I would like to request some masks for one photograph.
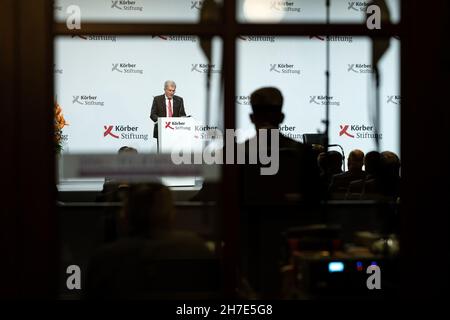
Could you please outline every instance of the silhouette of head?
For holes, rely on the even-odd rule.
[[[250,100],[253,112],[250,116],[251,121],[255,124],[256,129],[265,128],[277,128],[284,118],[284,114],[281,112],[283,103],[283,97],[281,93],[277,88],[271,87],[264,87],[254,91],[251,95]]]
[[[351,151],[348,157],[348,170],[351,172],[357,172],[362,171],[363,164],[364,162],[364,152],[358,149],[354,149],[356,150]]]
[[[320,154],[318,158],[318,162],[319,166],[324,174],[328,175],[332,175],[337,174],[342,172],[341,167],[342,169],[342,156],[339,152],[335,151],[327,151],[329,152],[324,152]]]
[[[118,151],[118,154],[136,154],[138,153],[136,149],[131,147],[125,146],[121,147]]]
[[[365,170],[368,174],[376,176],[379,175],[381,166],[381,155],[379,152],[375,151],[370,151],[372,152],[369,152],[365,155],[364,160]]]
[[[383,174],[388,176],[395,177],[399,177],[400,165],[400,160],[398,156],[394,153],[390,151],[385,151],[381,153],[381,167]]]
[[[173,219],[175,211],[170,190],[166,186],[156,183],[150,183],[146,184],[137,184],[130,187],[128,198],[124,207],[124,214],[126,222],[130,235],[139,235],[148,236],[159,231],[167,231],[171,229]]]

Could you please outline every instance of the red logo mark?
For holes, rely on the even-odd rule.
[[[321,36],[316,35],[314,36],[310,36],[309,38],[311,39],[316,38],[322,41],[325,41],[325,38]]]
[[[165,128],[169,128],[173,130],[174,130],[173,126],[172,128],[170,124],[172,123],[170,122],[164,122],[166,123]]]
[[[81,35],[72,35],[72,38],[77,37],[78,37],[84,40],[88,40],[87,36]]]
[[[168,40],[168,36],[162,35],[156,35],[152,36],[152,39],[156,37],[164,40]]]
[[[352,138],[353,138],[355,137],[347,132],[347,131],[349,127],[349,125],[340,125],[341,131],[339,132],[339,136],[341,136],[345,134],[346,135]]]
[[[118,140],[119,136],[113,133],[112,132],[113,127],[112,125],[108,126],[105,125],[104,128],[105,129],[104,136],[105,138],[108,135],[110,135]]]

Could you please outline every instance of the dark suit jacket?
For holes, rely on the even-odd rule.
[[[150,118],[155,122],[154,129],[153,137],[158,139],[158,128],[157,123],[158,117],[166,117],[166,108],[165,95],[155,96],[153,102],[151,110]],[[181,117],[186,115],[184,108],[183,98],[175,95],[173,97],[173,105],[172,103],[173,111],[173,117]]]

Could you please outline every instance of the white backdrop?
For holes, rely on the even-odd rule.
[[[206,122],[206,59],[200,49],[198,39],[190,36],[162,36],[156,37],[58,37],[55,41],[55,93],[69,126],[64,129],[64,153],[94,153],[115,152],[123,145],[135,147],[141,152],[156,152],[156,140],[152,137],[153,123],[149,118],[153,96],[162,94],[164,80],[171,79],[177,82],[177,94],[184,98],[186,112],[201,123],[222,127],[222,110],[219,99],[219,85],[221,62],[221,39],[214,39],[214,58],[212,64],[212,92],[210,120]],[[324,130],[323,120],[325,116],[325,38],[319,35],[303,38],[257,37],[242,37],[237,40],[238,57],[236,106],[237,110],[237,128],[247,129],[241,140],[253,134],[252,126],[248,118],[250,111],[248,97],[252,91],[262,86],[276,86],[282,91],[285,99],[284,110],[286,117],[281,130],[300,142],[302,133],[314,133]],[[381,62],[381,126],[376,128],[368,107],[371,63],[369,38],[335,37],[329,39],[331,51],[330,77],[330,143],[342,145],[347,153],[356,147],[366,152],[375,149],[373,133],[381,134],[381,150],[391,150],[399,154],[399,115],[400,109],[399,66],[399,40],[391,38],[391,45]],[[97,0],[82,1],[70,0],[55,2],[55,17],[62,22],[67,15],[65,11],[71,3],[81,6],[82,19],[100,21],[132,21],[175,20],[178,16],[189,23],[198,20],[200,1],[130,1],[120,2]],[[279,13],[284,21],[308,21],[325,22],[324,1],[292,1],[268,8]],[[364,15],[360,9],[364,2],[332,0],[331,21],[360,21]],[[394,20],[398,20],[399,12],[397,1],[388,1]],[[239,20],[251,19],[244,11],[241,0],[238,14]],[[340,132],[348,125],[345,133]]]

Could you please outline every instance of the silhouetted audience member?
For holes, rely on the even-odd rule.
[[[126,181],[120,181],[106,176],[101,193],[96,197],[96,202],[115,202],[119,203],[125,201],[128,195],[129,187],[129,183]],[[104,208],[103,222],[105,230],[105,241],[110,242],[116,240],[118,236],[117,231],[117,222],[116,224],[118,207],[108,206]],[[122,146],[118,151],[118,155],[125,155],[136,154],[138,153],[136,149],[128,146]]]
[[[398,156],[394,153],[390,151],[385,151],[381,153],[381,163],[380,178],[382,189],[383,194],[388,197],[390,197],[395,200],[399,196],[400,188],[400,160]]]
[[[366,172],[366,176],[365,179],[354,181],[350,183],[348,193],[347,192],[348,198],[370,199],[377,200],[394,200],[399,196],[400,178],[399,173],[400,165],[400,161],[398,157],[395,153],[388,151],[381,153],[372,150],[371,152],[367,153],[364,159]]]
[[[346,199],[361,199],[368,194],[370,195],[377,194],[380,192],[378,183],[377,178],[379,177],[381,165],[381,154],[376,151],[370,151],[365,155],[364,160],[364,165],[366,174],[364,178],[358,180],[352,181],[349,185],[347,192]]]
[[[320,173],[321,189],[323,193],[327,192],[331,183],[333,176],[342,173],[342,161],[343,161],[341,153],[334,151],[329,151],[327,152],[323,152],[319,154],[317,161],[320,169]]]
[[[87,280],[87,298],[190,298],[189,293],[207,290],[218,277],[218,273],[211,277],[214,270],[211,269],[212,254],[201,239],[192,233],[176,231],[172,226],[175,212],[170,191],[167,187],[159,184],[145,184],[141,185],[132,185],[121,216],[121,233],[125,236],[118,241],[102,248],[93,256],[89,264]]]
[[[340,198],[339,194],[345,195],[349,186],[352,181],[360,180],[365,178],[365,173],[362,168],[364,163],[364,152],[358,149],[354,149],[356,150],[351,151],[348,157],[347,163],[348,165],[348,171],[333,176],[330,185],[330,193],[334,194],[333,198]]]
[[[125,199],[129,188],[129,183],[125,181],[118,181],[115,179],[106,176],[101,193],[97,198],[97,201],[121,202]],[[126,146],[122,146],[118,151],[118,155],[129,155],[136,154],[139,152],[134,148]]]
[[[314,157],[314,153],[311,147],[279,134],[279,165],[278,172],[273,175],[261,175],[260,168],[271,166],[259,163],[250,165],[250,145],[256,145],[259,155],[260,130],[267,129],[267,144],[268,154],[272,155],[275,150],[271,150],[271,129],[278,129],[284,118],[282,111],[283,99],[282,93],[275,87],[263,87],[251,93],[250,101],[252,108],[250,119],[254,125],[257,132],[256,136],[244,142],[246,153],[246,165],[242,167],[243,171],[244,197],[244,203],[282,203],[289,200],[310,199],[317,197],[317,191],[319,183],[319,173],[317,163]],[[243,146],[238,144],[238,148]]]

